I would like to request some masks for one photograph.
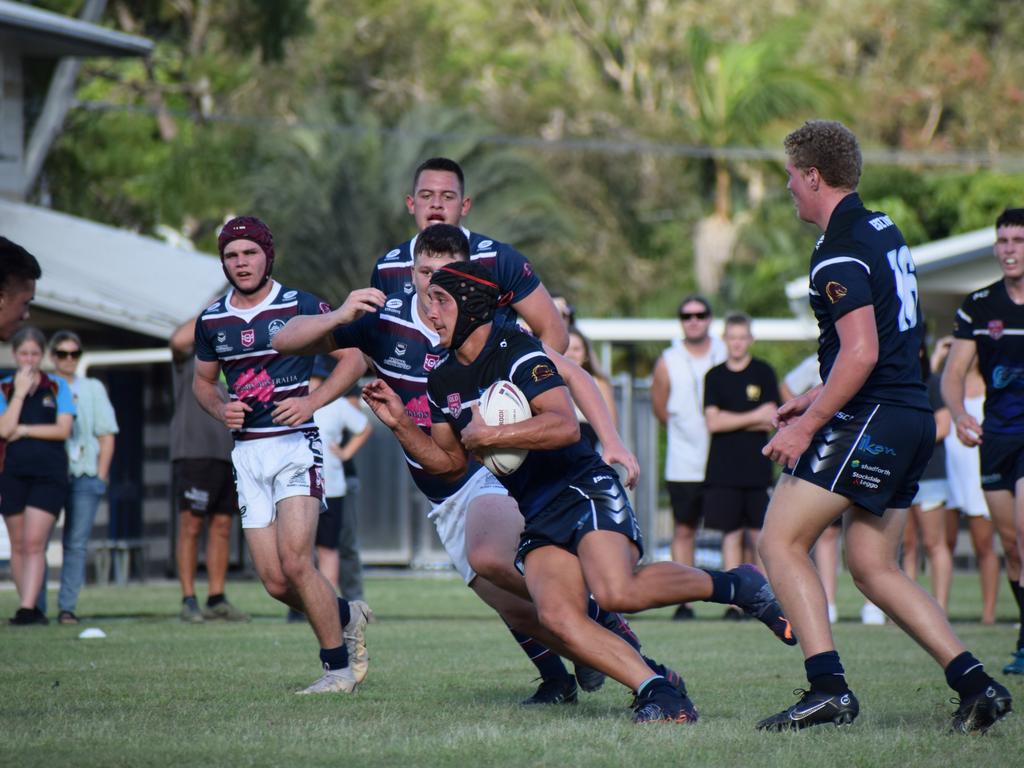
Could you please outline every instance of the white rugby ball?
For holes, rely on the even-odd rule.
[[[499,426],[524,421],[532,416],[529,403],[523,392],[512,382],[505,380],[499,380],[490,385],[480,398],[479,407],[480,414],[485,423],[491,426]],[[520,448],[497,448],[478,451],[482,464],[496,476],[508,476],[519,468],[525,459],[528,451]]]

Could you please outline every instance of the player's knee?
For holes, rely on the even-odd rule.
[[[289,591],[289,586],[287,580],[282,576],[277,577],[265,578],[263,582],[264,587],[269,596],[275,599],[283,602]]]
[[[476,573],[490,581],[497,583],[503,583],[513,572],[518,573],[506,554],[500,554],[492,548],[484,546],[471,549],[467,554],[470,565]]]
[[[180,522],[179,529],[182,535],[194,539],[198,538],[202,531],[203,523],[203,518],[188,512],[184,512],[180,514]]]
[[[285,578],[289,584],[294,584],[301,582],[308,574],[314,570],[313,564],[310,556],[293,553],[283,554],[281,560],[281,569]]]
[[[577,611],[573,611],[569,606],[559,605],[537,608],[538,618],[541,624],[564,643],[569,644],[579,637],[578,627],[581,619],[586,618]]]
[[[592,592],[595,600],[600,607],[606,611],[613,613],[631,612],[637,610],[635,597],[636,592],[631,581],[610,581],[596,585]]]

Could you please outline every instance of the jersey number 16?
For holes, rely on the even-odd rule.
[[[901,304],[898,319],[898,325],[901,332],[906,331],[916,326],[918,314],[917,310],[918,292],[918,286],[915,266],[908,246],[904,245],[897,250],[893,249],[886,254],[894,275],[896,292]]]

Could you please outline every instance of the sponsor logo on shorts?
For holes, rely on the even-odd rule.
[[[854,415],[846,413],[842,411],[837,411],[835,414],[835,418],[841,421],[847,422],[851,421],[855,418]]]
[[[209,506],[210,493],[207,491],[194,486],[184,491],[183,496],[188,503],[188,508],[193,511],[202,512],[207,510]]]
[[[268,324],[268,331],[270,339],[273,339],[285,326],[285,321],[277,317]]]
[[[247,508],[244,504],[239,507],[239,511],[240,517],[245,517],[247,512]]]
[[[457,419],[461,413],[462,409],[461,397],[459,393],[451,393],[447,395],[447,403],[451,416]]]
[[[868,490],[877,490],[881,481],[880,477],[872,476],[855,471],[851,472],[852,480],[851,485],[862,487]]]
[[[867,453],[874,456],[882,455],[897,456],[896,450],[880,443],[873,443],[870,434],[864,434],[861,438],[857,445],[857,451]]]
[[[843,285],[835,281],[829,281],[825,287],[825,293],[831,303],[835,304],[836,303],[848,294],[848,289]]]
[[[286,484],[287,487],[307,487],[309,484],[308,468],[300,468],[294,472]]]
[[[887,477],[891,476],[891,470],[874,465],[864,464],[858,460],[854,459],[850,464],[851,468]]]
[[[998,340],[1003,335],[1005,328],[1003,321],[999,320],[990,320],[987,325],[988,335],[994,340]]]
[[[982,484],[990,484],[998,482],[1002,480],[1002,474],[998,472],[994,473],[986,474],[981,476],[980,480]]]
[[[252,347],[255,342],[255,329],[243,329],[241,332],[241,340],[243,347]]]

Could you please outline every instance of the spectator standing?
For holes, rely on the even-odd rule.
[[[755,560],[754,541],[762,526],[768,503],[768,489],[772,483],[772,462],[761,453],[772,429],[771,422],[781,401],[777,378],[771,366],[749,354],[753,342],[750,317],[742,313],[732,313],[726,317],[723,337],[727,350],[727,361],[710,369],[705,378],[704,397],[704,412],[710,440],[705,479],[705,526],[722,532],[723,571]],[[726,619],[742,619],[745,613],[730,605],[725,614]]]
[[[87,547],[99,505],[107,490],[118,425],[114,411],[102,382],[94,378],[77,376],[77,370],[83,350],[81,339],[73,332],[64,330],[56,332],[51,340],[50,354],[57,376],[65,381],[71,392],[76,412],[71,435],[66,444],[70,485],[65,507],[63,534],[63,555],[58,603],[59,611],[58,621],[62,624],[80,623],[75,613],[78,597],[85,580]]]
[[[175,409],[171,422],[171,449],[173,494],[179,513],[175,555],[182,592],[180,619],[187,623],[201,623],[205,620],[249,621],[249,616],[228,601],[225,594],[226,577],[229,559],[231,527],[235,516],[239,513],[231,460],[233,441],[229,430],[201,408],[192,391],[194,368],[194,331],[196,318],[192,317],[177,328],[170,338]],[[200,610],[195,591],[198,549],[205,519],[207,529],[206,556],[208,595],[205,606]],[[224,403],[228,398],[226,388],[222,384],[219,389]]]
[[[75,410],[71,392],[62,378],[49,376],[40,370],[47,339],[39,329],[28,325],[15,333],[11,340],[18,372],[0,380],[0,437],[7,442],[0,480],[0,507],[11,544],[11,568],[20,599],[19,608],[9,622],[13,625],[48,624],[47,616],[36,606],[40,591],[44,588],[46,571],[45,550],[53,525],[65,502],[68,488],[68,460],[64,444],[71,434]]]
[[[607,374],[595,364],[591,343],[576,326],[570,326],[568,330],[569,336],[569,345],[565,353],[566,357],[581,367],[593,378],[610,413],[615,427],[618,428],[618,417],[615,403],[613,386]],[[580,424],[581,435],[585,438],[592,448],[599,450],[596,432],[586,419],[585,415],[573,404]]]
[[[661,354],[655,366],[651,388],[652,407],[656,417],[667,429],[665,477],[675,523],[671,551],[673,561],[693,567],[694,561],[696,534],[703,510],[704,479],[708,453],[709,437],[703,410],[705,376],[710,369],[726,359],[725,345],[720,339],[710,336],[709,330],[712,318],[712,307],[707,298],[694,294],[684,298],[677,310],[684,335]],[[687,605],[680,605],[673,618],[680,620],[693,618],[693,610]]]

